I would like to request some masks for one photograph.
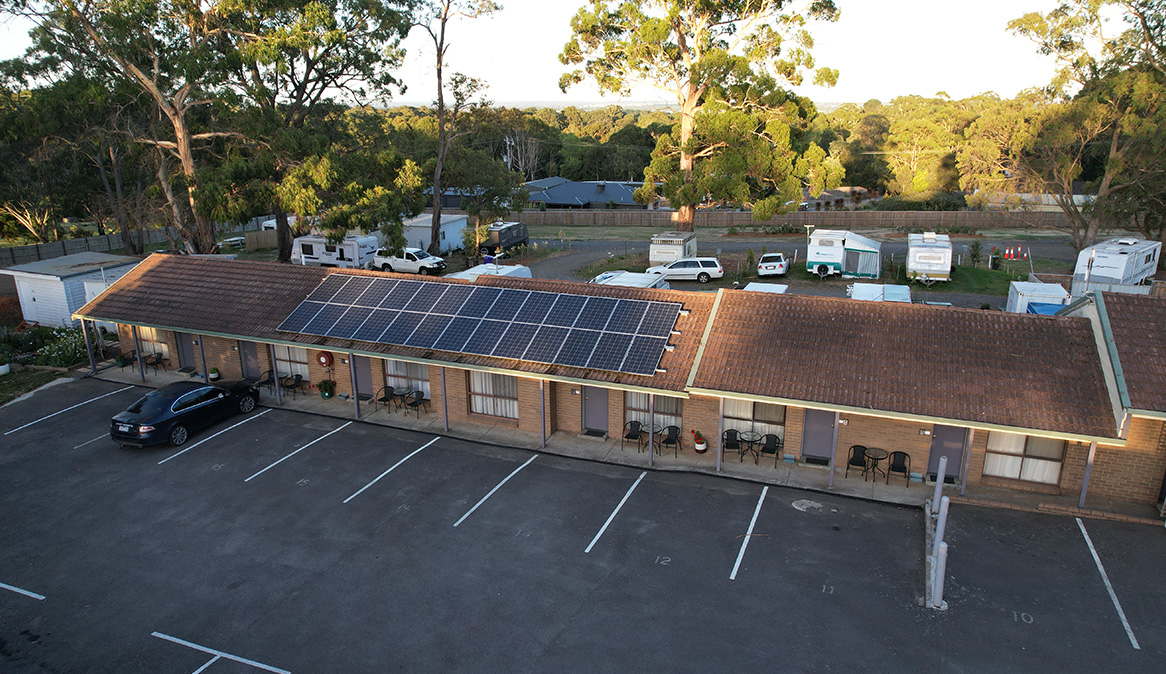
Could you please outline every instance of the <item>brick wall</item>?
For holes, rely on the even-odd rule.
[[[920,429],[931,431],[931,424],[843,413],[840,418],[846,421],[847,425],[840,425],[838,429],[838,440],[835,457],[835,466],[840,469],[844,469],[849,456],[849,448],[853,445],[882,448],[889,452],[899,451],[906,452],[910,458],[910,471],[916,473],[926,472],[930,451],[932,435],[919,435]],[[951,466],[947,471],[954,474],[959,467]]]
[[[549,385],[553,390],[553,404],[549,406],[548,413],[554,420],[554,427],[567,434],[576,435],[582,431],[581,425],[582,395],[572,393],[573,390],[581,390],[579,385],[557,382]]]
[[[1150,419],[1134,418],[1131,423],[1127,439],[1127,446],[1123,448],[1098,445],[1088,490],[1089,497],[1106,498],[1130,503],[1153,504],[1157,503],[1166,467],[1166,422]]]

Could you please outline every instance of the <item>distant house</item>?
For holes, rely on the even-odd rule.
[[[0,271],[12,275],[15,279],[24,321],[54,327],[66,326],[75,327],[78,323],[71,315],[94,297],[96,288],[103,289],[131,270],[140,262],[139,258],[95,252],[83,252],[70,255],[18,265]],[[94,288],[87,297],[86,285]]]
[[[559,178],[548,178],[536,181],[526,183],[530,195],[527,201],[536,208],[543,207],[550,209],[605,209],[609,208],[624,209],[646,209],[634,199],[634,192],[643,183],[604,181],[586,181],[580,182],[570,181]]]

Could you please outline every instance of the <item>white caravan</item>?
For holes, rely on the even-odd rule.
[[[843,278],[878,278],[881,273],[881,244],[873,240],[849,231],[817,229],[811,232],[806,261],[806,270],[823,278],[835,274],[841,274]]]
[[[1154,275],[1157,269],[1162,246],[1161,242],[1142,240],[1134,238],[1116,238],[1085,248],[1079,253],[1072,280],[1093,283],[1105,283],[1125,285],[1133,285],[1144,283]]]
[[[294,238],[292,250],[292,262],[303,265],[312,266],[351,268],[365,268],[372,263],[374,255],[378,247],[378,238],[372,235],[350,235],[335,244],[322,236],[311,235]]]
[[[930,232],[919,234],[908,234],[909,244],[907,262],[907,278],[928,284],[937,281],[949,281],[951,277],[952,245],[948,235]]]

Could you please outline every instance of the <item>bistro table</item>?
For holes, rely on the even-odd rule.
[[[870,470],[872,474],[872,478],[877,481],[877,475],[881,472],[885,477],[886,473],[878,468],[879,463],[887,458],[889,454],[886,450],[875,447],[867,447],[864,452],[865,457],[870,461]]]
[[[750,430],[748,431],[740,431],[738,435],[740,440],[745,443],[745,450],[754,455],[756,465],[759,461],[759,454],[754,444],[761,440],[762,435],[755,431]],[[742,459],[744,453],[742,451]]]
[[[396,399],[396,405],[397,409],[401,409],[407,401],[408,398],[414,389],[407,387],[394,387],[392,390],[392,394]]]

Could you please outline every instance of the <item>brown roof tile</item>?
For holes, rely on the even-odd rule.
[[[725,291],[693,386],[699,388],[1015,427],[1116,438],[1116,430],[1090,326],[1086,319],[1042,317],[954,308],[802,296]]]
[[[1166,412],[1166,298],[1127,294],[1103,293],[1104,305],[1128,392],[1131,408]]]

